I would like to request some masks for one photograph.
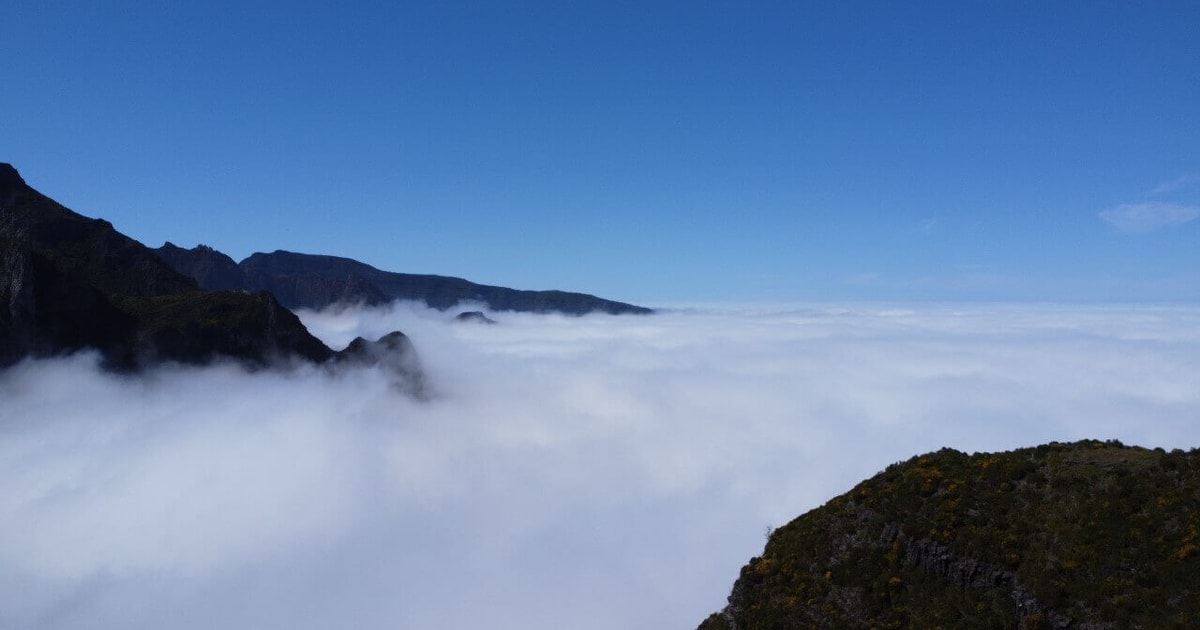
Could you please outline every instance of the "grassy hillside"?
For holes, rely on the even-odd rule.
[[[727,608],[702,622],[700,630],[820,628],[1200,628],[1200,452],[1127,447],[1117,442],[1086,441],[1072,444],[1055,443],[1006,453],[970,455],[947,449],[895,464],[841,496],[772,532],[762,556],[750,559],[734,585]]]

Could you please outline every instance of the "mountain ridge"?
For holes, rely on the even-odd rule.
[[[350,258],[319,254],[309,254],[278,250],[268,253],[255,253],[236,263],[227,255],[203,244],[189,250],[168,242],[155,251],[176,270],[195,279],[207,289],[228,288],[271,291],[289,309],[319,309],[338,304],[380,305],[395,300],[420,301],[437,310],[446,310],[463,303],[480,303],[492,310],[580,315],[596,312],[611,314],[651,314],[652,309],[601,298],[588,294],[555,290],[523,290],[475,283],[461,278],[432,274],[414,274],[386,271]]]
[[[0,162],[0,369],[23,359],[56,356],[87,350],[99,352],[103,366],[120,371],[134,371],[164,362],[202,364],[225,358],[254,368],[299,361],[331,365],[338,362],[360,363],[381,354],[380,348],[413,353],[407,338],[387,338],[335,352],[309,333],[297,316],[266,291],[206,291],[192,278],[173,269],[157,253],[116,230],[108,221],[82,216],[29,186],[12,165]]]

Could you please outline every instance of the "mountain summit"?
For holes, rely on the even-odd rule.
[[[0,194],[4,194],[5,191],[14,191],[27,186],[27,184],[12,165],[8,163],[0,163]]]

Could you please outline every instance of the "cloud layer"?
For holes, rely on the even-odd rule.
[[[1200,308],[1020,306],[688,309],[647,317],[567,317],[496,314],[497,326],[451,324],[446,314],[403,305],[389,309],[304,314],[307,325],[333,346],[400,328],[411,336],[429,373],[435,398],[424,403],[403,397],[377,372],[248,374],[232,366],[166,370],[141,380],[99,374],[88,357],[28,363],[0,377],[0,626],[8,628],[640,628],[692,627],[722,602],[741,564],[761,549],[763,531],[810,509],[891,463],[944,445],[974,452],[1095,436],[1166,448],[1200,446]]]
[[[1188,173],[1160,183],[1150,190],[1149,194],[1153,195],[1173,193],[1193,186],[1200,183],[1200,173]]]
[[[1099,213],[1099,217],[1119,230],[1128,233],[1146,233],[1187,223],[1200,217],[1200,208],[1170,203],[1147,202],[1143,203],[1123,204]]]

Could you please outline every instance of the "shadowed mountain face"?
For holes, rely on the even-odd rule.
[[[165,360],[197,364],[224,357],[259,367],[278,360],[304,360],[321,363],[340,356],[310,334],[297,317],[267,292],[205,291],[192,278],[176,271],[153,251],[116,231],[107,221],[82,217],[28,186],[11,165],[0,163],[0,367],[8,366],[25,357],[47,357],[88,349],[99,351],[107,368],[133,370]],[[210,249],[211,256],[196,260],[193,269],[213,284],[229,284],[231,269]]]
[[[202,288],[212,291],[235,290],[242,290],[246,288],[245,276],[236,262],[228,256],[205,245],[200,245],[190,250],[184,249],[169,242],[154,251],[169,265],[177,271],[196,280]]]
[[[394,388],[417,399],[427,399],[431,394],[414,347],[408,337],[399,331],[393,331],[373,342],[360,337],[354,338],[335,358],[335,364],[353,366],[379,366],[387,370],[394,377],[392,383]]]
[[[254,256],[239,264],[223,253],[203,245],[187,250],[168,243],[154,251],[176,270],[195,279],[203,287],[210,290],[228,290],[269,291],[288,308],[309,308],[316,309],[335,304],[362,304],[372,306],[383,304],[390,301],[382,292],[354,270],[343,270],[334,265],[311,265],[302,269],[278,269],[269,264],[261,265],[250,263]],[[311,257],[318,260],[327,257]]]
[[[595,312],[614,314],[649,314],[650,309],[608,300],[585,294],[556,291],[529,291],[477,284],[454,277],[387,272],[348,258],[281,251],[254,254],[237,265],[242,275],[238,276],[228,267],[229,257],[203,245],[188,251],[168,243],[156,251],[175,269],[194,278],[207,289],[229,288],[236,279],[242,283],[231,288],[271,291],[286,307],[318,309],[338,303],[382,304],[394,300],[422,301],[431,307],[446,310],[462,302],[481,303],[496,311],[552,312],[579,315]]]
[[[948,449],[899,463],[772,533],[761,557],[751,558],[736,581],[726,607],[703,622],[699,630],[825,628],[899,628],[1068,629],[1200,627],[1200,452],[1149,450],[1109,442],[1088,441],[1071,444],[1052,444],[1005,453],[968,455]]]

